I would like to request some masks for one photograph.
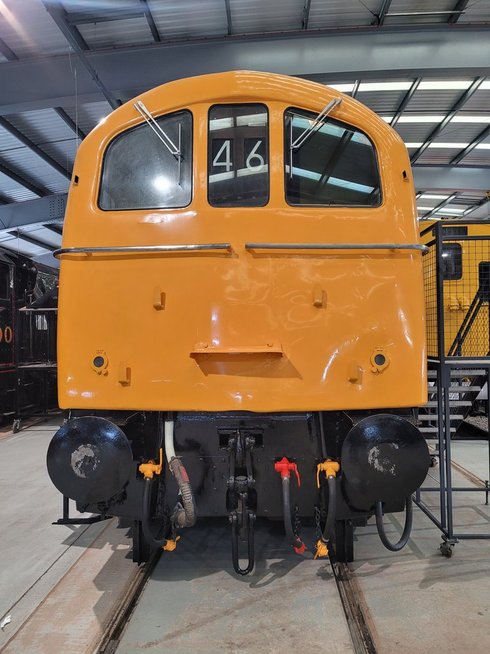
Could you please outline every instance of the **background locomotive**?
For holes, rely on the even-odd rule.
[[[56,378],[38,374],[32,367],[40,362],[56,362],[56,340],[55,313],[48,319],[40,313],[35,314],[37,309],[44,307],[55,308],[57,304],[57,271],[47,266],[35,264],[32,260],[20,254],[4,250],[0,254],[0,420],[4,423],[18,419],[21,414],[32,414],[44,408],[41,398],[45,399],[44,405],[57,406],[56,393]]]
[[[283,518],[288,540],[299,554],[305,549],[298,528],[299,519],[316,516],[323,529],[316,553],[323,555],[332,539],[338,560],[353,559],[353,525],[361,525],[376,512],[380,531],[383,512],[407,510],[406,530],[396,549],[405,543],[410,529],[411,493],[423,482],[430,462],[425,442],[412,423],[380,411],[423,404],[427,391],[422,258],[417,229],[413,182],[406,148],[394,130],[359,102],[316,83],[272,74],[233,72],[176,81],[148,92],[116,110],[84,140],[78,153],[66,213],[61,258],[59,341],[59,402],[71,416],[54,437],[48,452],[48,470],[56,487],[82,510],[134,519],[134,560],[146,560],[151,546],[175,549],[178,529],[194,524],[196,517],[228,516],[232,526],[232,552],[235,571],[246,574],[253,568],[253,528],[256,517]],[[346,411],[371,413],[354,425]],[[248,551],[248,564],[239,564],[240,539]]]

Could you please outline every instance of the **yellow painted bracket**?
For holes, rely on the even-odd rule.
[[[282,357],[284,355],[282,347],[280,344],[269,343],[265,345],[256,345],[234,346],[227,347],[219,346],[209,346],[206,344],[197,344],[190,353],[191,357],[204,356],[210,355],[213,356],[226,356],[249,355],[261,355]]]
[[[143,474],[145,479],[152,479],[155,474],[161,474],[163,463],[163,451],[160,447],[159,454],[159,462],[157,465],[152,459],[146,463],[140,464],[139,468],[139,472]]]
[[[182,537],[178,536],[174,539],[168,539],[165,545],[161,548],[165,551],[173,551],[177,548],[177,543],[181,538]]]
[[[316,551],[314,557],[314,559],[321,558],[328,556],[329,551],[326,543],[319,539],[316,544]]]
[[[336,477],[337,471],[338,473],[340,469],[340,465],[338,462],[331,460],[325,460],[325,461],[317,465],[317,476],[316,474],[317,482],[317,487],[320,488],[320,472],[324,472],[327,479],[330,477]]]

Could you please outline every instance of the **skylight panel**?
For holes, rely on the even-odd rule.
[[[348,93],[352,92],[354,87],[354,83],[341,83],[337,84],[328,84],[329,87],[343,93]]]
[[[439,114],[435,115],[402,115],[399,119],[398,123],[437,123],[442,122],[446,116],[443,114]]]
[[[426,199],[441,200],[439,201],[445,200],[449,197],[448,195],[430,194],[428,194],[424,193],[422,197],[424,200]]]
[[[455,149],[461,149],[465,148],[470,144],[467,142],[434,142],[436,143],[431,143],[429,144],[429,148],[437,148],[442,149],[446,148]]]
[[[466,90],[472,84],[472,80],[443,80],[439,81],[431,80],[423,81],[418,85],[418,90]]]
[[[398,91],[411,89],[412,84],[411,80],[406,82],[364,82],[359,85],[359,92],[387,91]]]
[[[472,115],[474,116],[459,115],[452,118],[450,122],[459,123],[480,123],[485,124],[490,123],[490,115]]]

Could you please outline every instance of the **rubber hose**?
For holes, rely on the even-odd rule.
[[[323,540],[327,543],[332,537],[335,524],[336,514],[336,492],[337,486],[336,481],[336,477],[330,475],[327,480],[329,497],[328,500],[327,517],[325,526],[323,532]]]
[[[151,530],[151,519],[150,512],[152,479],[145,479],[144,487],[142,519],[142,527],[144,536],[149,545],[156,548],[159,548],[166,544],[167,540],[166,537],[160,540],[155,538]]]
[[[282,479],[283,503],[283,509],[284,523],[287,537],[293,546],[299,548],[303,546],[303,543],[293,531],[291,514],[290,499],[290,479],[285,476]]]
[[[196,521],[196,515],[195,504],[192,490],[187,473],[183,465],[179,459],[174,457],[169,464],[170,469],[176,480],[180,493],[182,502],[182,506],[179,511],[178,504],[175,516],[176,521],[179,527],[190,527],[194,525]]]
[[[406,545],[409,539],[411,532],[413,520],[413,508],[411,496],[406,498],[405,507],[406,515],[404,528],[400,540],[396,543],[391,543],[388,539],[384,528],[383,519],[382,502],[380,501],[376,502],[376,520],[377,530],[381,541],[386,548],[391,551],[399,551]]]

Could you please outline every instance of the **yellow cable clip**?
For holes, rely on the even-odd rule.
[[[320,558],[328,556],[329,551],[328,548],[327,544],[325,543],[320,539],[319,539],[316,544],[316,552],[314,556],[314,559]]]
[[[175,540],[171,539],[167,540],[165,545],[161,548],[165,551],[169,551],[170,552],[175,550],[177,546],[177,542],[180,540],[180,536],[176,536]]]
[[[163,460],[163,452],[161,447],[159,453],[159,462],[157,465],[152,459],[146,463],[140,464],[139,468],[139,472],[143,474],[145,479],[152,479],[154,474],[161,475]]]
[[[325,461],[317,465],[317,487],[320,488],[320,472],[324,471],[327,479],[330,477],[336,477],[337,471],[338,473],[340,469],[340,465],[338,462],[331,460],[325,460]]]

